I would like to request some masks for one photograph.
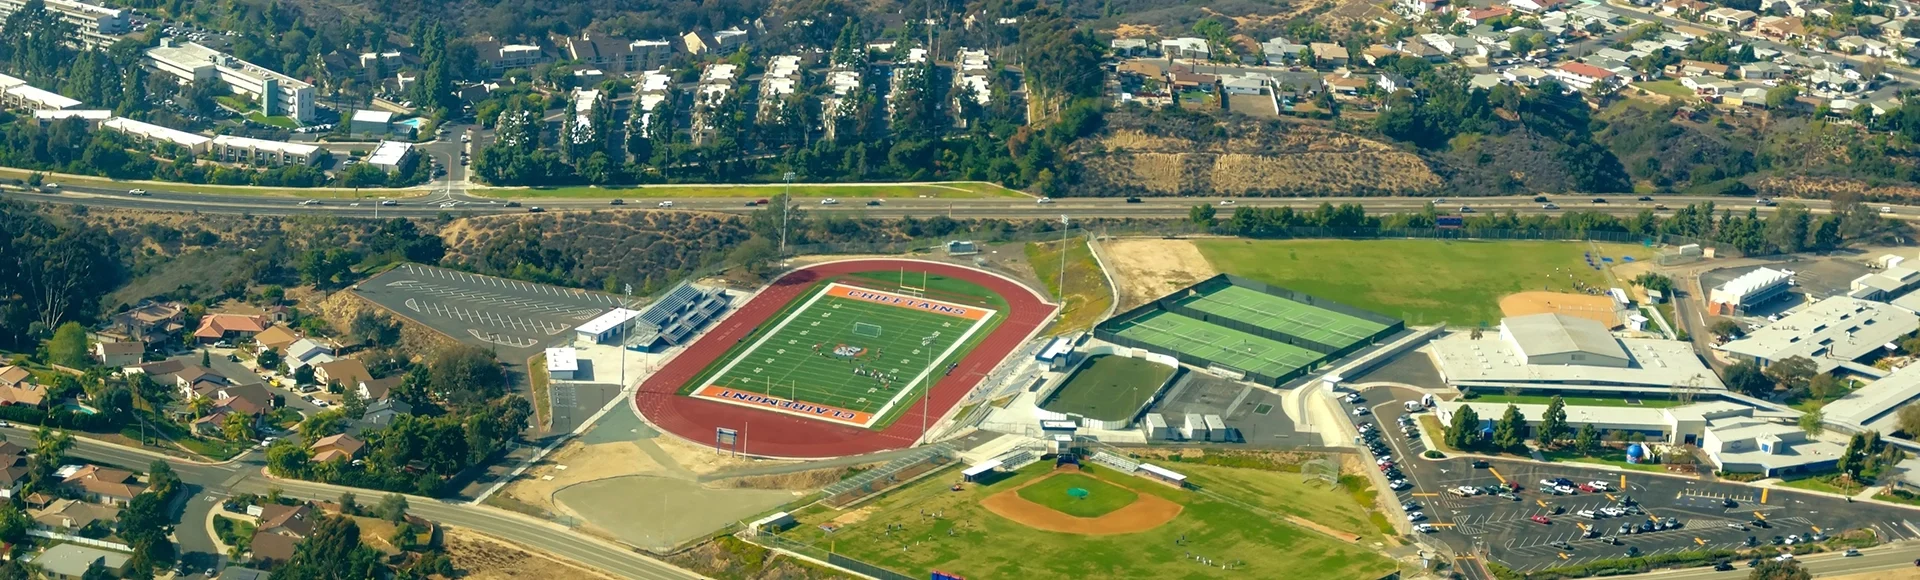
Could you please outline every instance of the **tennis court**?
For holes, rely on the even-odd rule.
[[[694,392],[693,396],[869,427],[909,393],[938,379],[955,350],[992,318],[996,311],[835,283],[825,285],[739,355],[731,359]]]
[[[1183,298],[1179,304],[1208,314],[1245,322],[1254,326],[1273,330],[1338,349],[1366,340],[1384,329],[1386,325],[1238,286],[1227,286],[1213,292]]]
[[[1283,377],[1320,359],[1322,355],[1302,348],[1216,325],[1164,310],[1156,309],[1130,320],[1122,321],[1113,328],[1116,335],[1170,351],[1200,357],[1234,369],[1274,377]]]

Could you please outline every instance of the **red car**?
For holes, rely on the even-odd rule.
[[[1378,466],[1381,471],[1385,471],[1394,467],[1394,463],[1389,461],[1387,462],[1381,462]]]
[[[1540,515],[1534,515],[1529,518],[1533,521],[1544,525],[1552,523],[1547,517]]]
[[[1583,483],[1577,486],[1579,490],[1583,492],[1590,493],[1595,493],[1599,491],[1598,489],[1588,484]]]

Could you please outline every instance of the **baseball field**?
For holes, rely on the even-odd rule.
[[[1608,285],[1603,257],[1622,264],[1629,257],[1637,261],[1654,258],[1655,250],[1640,245],[1545,241],[1330,240],[1264,240],[1222,239],[1193,241],[1204,257],[1218,270],[1403,319],[1413,326],[1445,322],[1456,325],[1496,324],[1501,317],[1499,298],[1521,291],[1573,291],[1577,286],[1604,287]]]
[[[1381,532],[1366,519],[1366,511],[1345,491],[1303,482],[1299,474],[1186,464],[1166,464],[1217,496],[1171,487],[1096,465],[1079,472],[1055,471],[1051,460],[1029,466],[989,485],[966,484],[953,491],[960,472],[953,468],[844,512],[815,506],[797,513],[800,523],[782,536],[912,576],[925,578],[932,569],[971,578],[1378,578],[1396,570],[1396,563],[1371,550]],[[1122,533],[1043,531],[1000,515],[1019,506],[1044,512],[1027,519],[1069,524],[1110,521],[1130,528]],[[1286,522],[1286,516],[1303,517],[1334,530],[1362,537],[1358,542],[1348,542]]]

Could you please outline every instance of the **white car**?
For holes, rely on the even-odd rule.
[[[143,189],[136,189],[138,188],[129,190],[128,194],[135,196],[147,196],[148,192]]]
[[[395,206],[399,204],[395,201],[389,200],[382,200],[380,203],[381,206]]]
[[[1774,558],[1774,561],[1781,562],[1785,562],[1794,560],[1793,554],[1789,553],[1783,553],[1778,556]]]
[[[840,202],[833,198],[825,198],[820,201],[820,205],[836,205]]]
[[[1218,205],[1225,206],[1231,206],[1236,204],[1236,200],[1221,200]]]
[[[1426,519],[1424,513],[1416,511],[1417,512],[1409,512],[1408,517],[1409,521],[1416,522]]]
[[[1412,529],[1417,532],[1422,533],[1433,533],[1437,531],[1436,527],[1430,524],[1421,523],[1413,526]]]
[[[1540,485],[1544,487],[1555,487],[1559,485],[1555,479],[1549,478],[1540,480]]]
[[[1611,491],[1611,487],[1607,482],[1595,480],[1588,483],[1589,486],[1595,488],[1596,490],[1604,492]]]
[[[1358,407],[1353,410],[1353,415],[1360,416],[1368,415],[1372,412],[1364,407]]]
[[[1592,510],[1581,510],[1575,513],[1579,516],[1592,519],[1599,519],[1599,513]]]
[[[1049,197],[1042,197],[1038,199],[1037,198],[1036,203],[1041,204],[1050,204],[1054,201]]]
[[[49,182],[41,185],[40,187],[44,189],[58,189],[62,186],[56,183]]]
[[[1553,488],[1557,491],[1563,494],[1572,495],[1576,494],[1578,490],[1571,486],[1560,485]]]
[[[1390,489],[1397,491],[1410,487],[1410,483],[1403,479],[1390,481],[1389,485]]]
[[[674,207],[674,201],[662,201],[657,204],[657,208],[670,208]]]
[[[308,199],[308,200],[301,201],[299,205],[303,206],[307,206],[318,205],[320,202],[314,199]]]
[[[1463,486],[1465,485],[1455,488],[1466,495],[1479,495],[1483,493],[1483,490],[1474,486]]]

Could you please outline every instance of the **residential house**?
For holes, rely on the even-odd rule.
[[[284,325],[275,324],[254,336],[254,342],[261,347],[277,349],[284,349],[300,339],[299,335]]]
[[[1412,90],[1412,86],[1404,76],[1391,72],[1385,72],[1378,76],[1376,82],[1378,87],[1383,91],[1387,93],[1396,92],[1403,89]]]
[[[114,506],[64,499],[57,499],[45,507],[30,509],[27,514],[37,523],[51,529],[71,533],[86,527],[95,522],[110,524],[116,521],[121,510]]]
[[[709,33],[702,31],[688,32],[682,36],[682,42],[690,54],[699,55],[713,53],[729,54],[747,40],[747,32],[737,27],[733,27],[725,30]]]
[[[1507,5],[1515,10],[1531,14],[1538,14],[1557,9],[1567,4],[1569,0],[1508,0]]]
[[[257,516],[256,530],[297,538],[304,538],[311,534],[316,524],[314,510],[311,504],[303,503],[292,506],[269,504],[260,506],[260,512]]]
[[[312,444],[309,449],[313,452],[312,461],[316,463],[323,463],[337,459],[344,461],[356,459],[366,444],[362,441],[348,434],[337,434],[322,438]]]
[[[105,550],[81,545],[76,543],[62,543],[48,549],[33,559],[33,564],[45,573],[47,577],[59,580],[77,580],[83,578],[96,564],[111,577],[117,578],[123,576],[128,570],[128,562],[132,559],[130,554]]]
[[[478,60],[485,70],[495,76],[500,75],[509,70],[530,68],[547,61],[548,57],[542,47],[535,45],[505,43],[488,36],[472,42]]]
[[[1759,15],[1753,11],[1723,7],[1709,10],[1701,15],[1702,21],[1734,30],[1744,29],[1753,24]]]
[[[1741,78],[1747,80],[1763,80],[1780,78],[1783,74],[1783,69],[1777,64],[1765,61],[1741,64],[1740,73]]]
[[[23,447],[12,442],[0,441],[0,499],[11,499],[18,490],[26,481],[28,473],[27,464],[27,450]]]
[[[204,316],[199,327],[194,333],[195,338],[203,344],[210,344],[220,342],[233,342],[242,339],[249,339],[266,330],[270,326],[265,316],[216,313]]]
[[[147,490],[147,486],[139,481],[133,472],[121,469],[91,465],[68,465],[60,468],[55,475],[62,478],[61,485],[81,495],[90,501],[106,505],[125,506],[135,497]]]
[[[283,359],[290,370],[296,369],[309,364],[322,364],[334,361],[334,349],[309,338],[303,338],[289,345],[283,349]]]
[[[162,385],[175,383],[177,374],[185,370],[187,366],[186,361],[179,359],[170,359],[121,368],[123,374],[145,374],[154,382]]]
[[[209,436],[219,436],[230,416],[237,414],[248,417],[257,422],[269,411],[273,408],[273,395],[262,385],[248,385],[223,387],[198,394],[213,401],[210,411],[192,422],[192,428],[197,433]]]
[[[300,539],[293,537],[260,530],[257,530],[249,544],[250,563],[267,568],[271,568],[289,561],[293,556]]]
[[[1178,58],[1206,60],[1211,58],[1212,51],[1207,39],[1191,37],[1172,38],[1160,40],[1160,49],[1162,54],[1169,58]]]
[[[1769,16],[1758,20],[1755,29],[1761,36],[1778,41],[1787,41],[1805,39],[1807,33],[1801,18],[1796,16],[1779,17],[1775,16]]]
[[[1545,71],[1550,75],[1558,79],[1563,83],[1576,90],[1584,92],[1597,85],[1617,85],[1620,81],[1619,76],[1609,70],[1585,63],[1575,62],[1566,62]]]
[[[93,344],[93,357],[104,366],[118,368],[140,364],[145,351],[145,343],[136,341],[116,342],[101,341]]]
[[[1684,60],[1670,67],[1670,71],[1686,76],[1709,76],[1717,78],[1722,78],[1728,73],[1729,69],[1728,65],[1692,60]]]
[[[31,372],[24,368],[18,366],[0,365],[0,388],[6,388],[17,387],[31,383],[32,376]]]
[[[1896,97],[1887,96],[1867,100],[1863,105],[1870,108],[1874,116],[1877,117],[1891,113],[1899,109],[1902,105],[1902,101]]]
[[[1111,41],[1110,48],[1115,55],[1125,57],[1146,56],[1151,53],[1150,43],[1145,39],[1135,38],[1118,38]]]
[[[1469,84],[1470,88],[1484,90],[1489,90],[1503,83],[1504,79],[1501,75],[1487,73],[1482,74],[1476,74],[1470,79]]]
[[[179,391],[182,400],[189,400],[203,392],[207,392],[231,384],[230,379],[210,369],[189,364],[174,374],[176,387]]]
[[[221,570],[218,580],[271,580],[271,572],[256,569],[236,566],[229,566]]]
[[[413,409],[410,404],[396,399],[388,398],[369,404],[362,416],[361,423],[375,427],[389,425],[399,416],[412,414]]]
[[[1667,0],[1660,5],[1659,12],[1668,15],[1689,15],[1700,14],[1711,9],[1712,5],[1701,0]]]
[[[1465,23],[1470,27],[1477,27],[1489,21],[1513,15],[1513,10],[1506,6],[1494,6],[1489,8],[1475,8],[1459,13],[1458,20]]]
[[[1362,50],[1360,57],[1368,66],[1379,66],[1385,63],[1385,58],[1401,54],[1396,48],[1382,44],[1374,44]]]
[[[1348,50],[1343,46],[1338,44],[1316,42],[1309,45],[1309,49],[1319,66],[1341,67],[1346,66],[1349,60]]]
[[[1439,12],[1446,3],[1445,0],[1397,0],[1396,7],[1408,14],[1417,15]]]
[[[357,383],[356,393],[362,400],[370,402],[381,401],[388,399],[392,390],[404,381],[404,375],[395,375],[386,378],[362,380]]]
[[[1326,88],[1335,98],[1344,99],[1352,99],[1357,97],[1359,93],[1367,88],[1369,81],[1364,75],[1354,75],[1349,71],[1342,70],[1324,76],[1323,81]]]
[[[1307,50],[1307,45],[1293,43],[1282,37],[1274,37],[1260,46],[1267,62],[1271,64],[1277,64],[1297,61],[1301,52]]]
[[[1227,94],[1244,95],[1257,95],[1266,93],[1268,89],[1270,78],[1256,73],[1244,76],[1225,77],[1221,84],[1223,92]]]
[[[1432,45],[1419,36],[1399,41],[1397,48],[1403,56],[1417,58],[1436,63],[1445,61],[1448,53]]]
[[[122,340],[152,343],[169,343],[175,341],[183,328],[186,306],[178,302],[160,302],[146,301],[130,309],[113,315],[106,328],[101,330],[101,334]]]
[[[315,365],[315,379],[321,384],[355,385],[360,382],[372,379],[370,373],[361,361],[357,359],[341,359],[330,362]]]

